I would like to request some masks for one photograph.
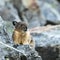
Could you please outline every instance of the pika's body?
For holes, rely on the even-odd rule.
[[[27,31],[27,27],[26,23],[21,22],[17,22],[15,21],[14,20],[13,25],[15,25],[15,28],[12,36],[14,43],[20,45],[18,44],[27,45],[32,45],[30,46],[35,47],[35,42],[33,41],[29,31]]]

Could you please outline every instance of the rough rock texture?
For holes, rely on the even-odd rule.
[[[8,45],[11,46],[11,47],[7,47],[6,45],[3,45],[0,43],[0,60],[3,60],[1,59],[5,60],[9,59],[10,60],[33,60],[31,59],[36,60],[42,60],[42,58],[38,55],[37,51],[35,51],[34,47],[33,49],[29,48],[31,47],[27,45],[27,46],[22,45],[17,47],[16,49],[19,50],[18,52],[11,48],[12,46],[13,47],[14,44],[12,39],[11,36],[12,38],[12,33],[14,28],[12,24],[12,22],[6,21],[4,21],[1,17],[0,15],[0,42],[3,42],[3,43]]]
[[[59,47],[58,49],[55,45],[54,47],[49,46],[47,47],[36,47],[36,49],[39,53],[39,54],[42,58],[42,60],[57,60],[55,59],[59,58]]]
[[[42,14],[42,16],[40,16],[40,13],[31,12],[30,10],[25,11],[26,7],[23,6],[23,4],[21,3],[21,1],[18,0],[18,1],[15,0],[15,2],[13,2],[14,0],[12,1],[14,6],[15,6],[20,13],[20,14],[22,14],[22,17],[23,19],[22,20],[24,20],[25,22],[28,23],[29,26],[29,28],[33,28],[33,27],[36,27],[41,25],[42,26],[45,25],[46,22],[45,19]],[[20,2],[21,4],[18,3]],[[34,24],[36,24],[35,26]],[[33,24],[34,21],[34,24]],[[18,2],[16,3],[16,2]],[[15,4],[14,3],[15,3]],[[22,7],[22,8],[21,7]],[[39,8],[40,9],[40,8]],[[21,17],[21,16],[20,17]]]
[[[60,60],[60,26],[58,26],[54,28],[48,30],[44,32],[38,33],[34,33],[32,34],[34,41],[35,39],[36,45],[36,50],[34,49],[32,49],[28,46],[18,46],[16,49],[20,52],[14,51],[16,50],[11,48],[12,47],[13,47],[14,44],[12,40],[12,35],[14,27],[13,28],[12,21],[20,21],[21,19],[19,18],[21,18],[20,14],[21,16],[20,12],[21,12],[26,8],[21,4],[19,3],[21,3],[20,0],[12,0],[11,4],[10,2],[9,4],[9,0],[0,0],[1,4],[0,2],[0,41],[4,43],[9,46],[12,46],[10,48],[8,47],[4,45],[0,44],[0,60],[43,60],[41,59],[46,60]],[[31,28],[39,26],[41,26],[45,25],[46,21],[51,21],[53,23],[60,24],[60,4],[53,0],[43,0],[46,2],[43,2],[39,0],[37,2],[39,6],[39,8],[42,14],[40,15],[44,16],[43,18],[38,16],[38,14],[34,13],[33,13],[29,10],[25,11],[23,17],[23,18],[27,23],[28,21],[29,26],[27,27]],[[38,29],[37,32],[39,32]],[[47,30],[47,27],[46,28]],[[40,30],[41,32],[41,29]]]
[[[15,9],[11,3],[4,2],[4,5],[0,5],[0,16],[4,19],[2,20],[11,21],[15,21],[13,20],[17,21],[20,21],[20,18],[19,18],[17,10]],[[1,1],[1,3],[2,3],[2,2]]]
[[[46,23],[46,21],[44,17],[40,15],[40,12],[39,14],[36,12],[37,13],[33,12],[32,14],[32,12],[28,10],[29,11],[25,11],[24,14],[24,15],[26,18],[29,26],[27,27],[32,28],[45,25]],[[34,24],[33,25],[33,23],[34,23]]]
[[[54,8],[60,13],[60,3],[59,2],[60,0],[38,0],[41,1],[46,2],[52,6]]]
[[[47,3],[37,1],[39,2],[37,3],[41,3],[39,5],[41,8],[41,10],[46,19],[47,20],[51,21],[55,23],[59,23],[60,19],[59,15],[60,17],[60,15],[56,9],[54,7]]]
[[[32,49],[31,51],[30,47],[26,46],[20,46],[16,49],[20,48],[18,49],[22,52],[21,53],[14,51],[14,50],[8,53],[5,57],[6,59],[19,60],[33,60],[31,59],[36,60],[42,60],[40,56],[38,56],[37,52]]]
[[[60,39],[60,25],[56,25],[56,26],[50,26],[50,25],[44,27],[40,27],[40,29],[39,28],[36,28],[36,30],[32,29],[31,33],[32,32],[32,35],[33,35],[35,41],[36,40],[36,44],[37,44],[37,46],[47,46],[48,45],[54,46],[54,45],[60,44],[60,40],[59,39]],[[34,31],[35,31],[35,32]],[[34,33],[33,33],[34,32]]]
[[[52,0],[48,2],[51,2],[51,4],[48,3],[46,2],[40,1],[40,0],[37,0],[37,3],[39,5],[40,10],[42,14],[42,16],[45,16],[41,18],[38,16],[38,14],[36,14],[29,11],[29,10],[25,11],[23,18],[25,21],[29,23],[29,27],[30,27],[30,25],[32,25],[33,23],[32,22],[36,23],[32,27],[40,26],[40,25],[44,25],[46,23],[46,20],[50,21],[57,24],[60,24],[60,15],[58,11],[59,10],[59,7],[58,6],[60,5],[56,1],[53,1]],[[21,6],[17,5],[16,3],[17,7],[19,7],[18,10],[20,11],[20,9],[19,8],[23,6],[22,4]],[[22,8],[21,12],[25,9],[24,7]],[[19,0],[16,2],[19,3]],[[53,4],[53,2],[56,4],[52,5]],[[56,8],[53,6],[56,5]],[[57,5],[58,4],[58,6]],[[31,22],[31,21],[33,21]],[[56,2],[56,3],[55,2]],[[27,20],[27,21],[26,21]],[[35,21],[35,22],[34,21]],[[43,22],[43,23],[42,22]],[[36,25],[35,25],[36,24]]]
[[[48,26],[48,29],[47,27],[43,28],[41,28],[38,30],[36,30],[41,32],[39,33],[36,32],[31,34],[33,35],[35,42],[36,40],[36,49],[41,57],[42,57],[42,60],[56,60],[60,59],[60,25],[55,26],[57,27],[52,28],[52,26]],[[49,27],[50,27],[50,28],[49,29]]]

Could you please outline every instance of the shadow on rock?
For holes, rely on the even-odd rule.
[[[42,60],[56,60],[58,57],[59,53],[59,49],[54,47],[49,47],[51,46],[47,47],[36,47],[36,50],[42,58]]]

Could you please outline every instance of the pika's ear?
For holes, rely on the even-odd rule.
[[[17,23],[17,21],[14,21],[11,23],[15,26]]]

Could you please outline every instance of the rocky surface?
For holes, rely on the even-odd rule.
[[[48,20],[52,22],[57,23],[58,23],[60,19],[59,15],[60,17],[60,15],[58,11],[52,6],[48,3],[40,2],[38,1],[39,6],[41,7],[41,10],[47,21]],[[39,3],[40,3],[41,4],[39,4]]]
[[[59,48],[58,48],[55,46],[52,47],[50,46],[46,47],[36,47],[36,49],[39,53],[39,54],[42,58],[42,60],[57,60],[59,57],[60,59],[59,54]]]
[[[20,21],[18,14],[16,10],[13,6],[14,5],[12,5],[8,3],[4,4],[6,5],[0,7],[0,16],[4,19],[2,20],[11,21],[15,21],[13,20],[17,21]]]
[[[13,48],[14,43],[13,43],[12,39],[12,35],[14,28],[12,24],[12,21],[21,21],[20,17],[21,18],[22,17],[18,14],[21,12],[26,8],[22,6],[24,5],[18,4],[21,2],[18,0],[14,0],[16,1],[12,0],[12,4],[11,2],[10,4],[9,0],[0,0],[1,3],[0,3],[0,60],[60,60],[60,27],[59,25],[56,27],[48,30],[44,32],[45,31],[38,33],[32,33],[33,39],[35,40],[36,44],[36,48],[31,49],[30,46],[23,46],[25,45],[21,46],[16,47],[18,48]],[[45,2],[43,2],[39,0],[37,2],[39,6],[39,10],[41,11],[41,16],[42,16],[44,17],[39,17],[38,14],[32,13],[32,12],[28,10],[29,11],[24,12],[23,18],[25,21],[26,22],[29,24],[28,27],[29,28],[44,26],[46,23],[46,21],[49,21],[56,24],[60,24],[60,7],[59,9],[60,4],[53,0],[45,0]],[[42,30],[44,29],[40,29],[40,31]],[[4,44],[1,43],[2,41]],[[38,29],[37,32],[39,32]],[[13,2],[14,1],[14,4]],[[47,30],[47,27],[46,28]]]
[[[32,33],[33,37],[36,42],[36,49],[41,57],[42,57],[42,60],[59,60],[60,58],[60,32],[59,34],[60,29],[60,25],[57,25],[57,26],[53,28],[52,27],[53,26],[49,26],[48,27],[47,29],[47,27],[43,28],[41,28],[38,30],[36,30],[41,32],[39,34],[39,32],[37,33],[38,32]],[[50,27],[52,28],[51,29],[49,28]],[[42,30],[43,31],[41,31],[41,30]]]
[[[46,2],[52,6],[54,8],[60,13],[60,5],[59,0],[38,0],[41,1]]]
[[[60,24],[60,15],[58,11],[59,9],[58,9],[59,4],[56,1],[53,1],[51,0],[51,1],[49,1],[48,0],[44,2],[43,1],[37,0],[37,4],[38,4],[41,14],[39,12],[40,16],[38,16],[39,15],[33,12],[33,13],[30,10],[28,10],[24,12],[23,20],[25,20],[26,22],[29,23],[29,26],[31,28],[32,27],[33,28],[33,27],[42,26],[46,24],[46,21],[49,21],[55,23],[55,24]],[[20,7],[22,7],[23,6],[23,4],[21,6],[16,4],[15,5],[17,5],[17,7],[20,12],[24,11],[25,7],[22,8],[22,10],[20,9]],[[17,3],[19,3],[19,0],[18,1]],[[48,3],[50,2],[51,4]],[[54,7],[56,5],[56,7]],[[33,24],[34,21],[34,24]],[[54,2],[54,4],[53,3]],[[57,5],[58,4],[58,6]],[[40,16],[42,16],[40,17]],[[56,3],[55,2],[56,2]],[[52,4],[53,4],[53,5]],[[19,7],[19,8],[18,7]]]
[[[42,60],[42,58],[38,55],[37,50],[36,52],[34,48],[32,49],[27,45],[28,46],[21,45],[23,46],[18,46],[18,47],[14,49],[13,46],[14,44],[12,40],[12,33],[14,28],[12,24],[12,22],[8,21],[4,21],[0,15],[0,24],[1,22],[0,27],[0,42],[1,42],[5,43],[4,44],[3,44],[0,43],[0,52],[1,50],[0,54],[1,52],[0,56],[0,60],[8,60],[6,59],[13,60],[33,60],[31,59],[36,60]],[[17,48],[17,52],[16,50]],[[4,45],[5,44],[6,44],[6,45]],[[7,46],[6,46],[7,45],[9,45]],[[12,48],[11,49],[11,47],[12,47]]]
[[[32,35],[33,35],[35,41],[36,40],[36,44],[37,44],[37,46],[47,46],[47,45],[51,45],[52,46],[60,44],[59,38],[60,39],[60,34],[59,31],[60,31],[60,25],[58,25],[54,27],[54,26],[45,26],[45,27],[40,28],[41,29],[37,28],[36,30],[39,31],[34,33],[33,33],[35,31],[34,29],[32,30]],[[47,40],[47,39],[49,39]],[[38,29],[39,29],[39,30]]]

